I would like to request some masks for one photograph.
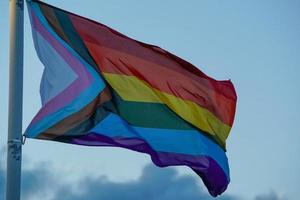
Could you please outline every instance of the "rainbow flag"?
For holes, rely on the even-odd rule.
[[[134,40],[102,24],[41,2],[36,0],[28,1],[28,7],[32,28],[33,38],[38,57],[45,66],[41,82],[40,91],[42,103],[42,107],[28,127],[25,133],[26,138],[34,138],[88,146],[108,146],[121,147],[148,154],[156,165],[161,167],[179,165],[186,165],[195,171],[202,179],[212,196],[216,196],[224,192],[230,182],[228,161],[225,152],[226,139],[233,124],[237,97],[231,81],[217,81],[206,75],[193,65],[161,48]]]

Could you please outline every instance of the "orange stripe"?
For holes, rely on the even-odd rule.
[[[165,67],[183,74],[193,80],[201,83],[206,86],[211,88],[217,91],[221,94],[235,101],[236,99],[236,94],[233,86],[230,81],[217,81],[203,73],[197,68],[193,65],[186,61],[178,57],[159,47],[152,45],[147,44],[130,38],[104,25],[82,17],[71,14],[68,15],[74,27],[84,42],[91,43],[96,45],[105,47],[117,50],[142,59],[155,64]]]
[[[99,67],[102,72],[120,74],[129,75],[133,75],[143,80],[153,87],[159,90],[183,99],[195,102],[198,105],[207,109],[220,119],[221,121],[230,126],[232,125],[235,111],[235,101],[211,89],[179,72],[172,70],[139,58],[116,50],[100,46],[90,43],[86,43],[86,44]]]

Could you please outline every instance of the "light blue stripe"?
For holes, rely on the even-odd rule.
[[[78,76],[66,62],[55,50],[41,35],[38,31],[36,35],[37,44],[39,47],[40,55],[39,57],[45,67],[43,74],[42,79],[40,90],[41,97],[42,101],[42,105],[44,105],[58,95],[64,90],[78,78]]]
[[[229,173],[228,161],[224,151],[219,146],[197,131],[189,130],[181,130],[159,129],[135,127],[129,125],[117,115],[111,114],[91,131],[105,136],[112,137],[118,136],[132,138],[137,138],[145,140],[155,151],[164,152],[178,153],[191,155],[208,156],[215,160],[228,177]],[[31,3],[32,7],[39,19],[49,32],[65,47],[77,58],[84,64],[95,79],[95,83],[78,97],[73,102],[62,109],[46,117],[28,130],[27,133],[29,137],[36,137],[38,134],[47,129],[64,118],[76,112],[82,108],[95,98],[98,93],[104,88],[104,82],[91,66],[90,66],[72,49],[60,38],[53,31],[49,26],[36,4]]]
[[[155,151],[185,154],[192,155],[197,155],[208,156],[215,160],[229,178],[229,171],[228,160],[225,153],[222,148],[211,140],[199,132],[195,130],[184,130],[164,129],[146,128],[130,126],[127,122],[122,119],[117,115],[113,114],[110,114],[100,123],[90,131],[97,134],[106,136],[111,137],[117,137],[136,138],[141,139],[147,142]]]
[[[25,133],[26,136],[32,138],[37,137],[41,133],[54,125],[58,122],[67,117],[80,110],[88,104],[105,88],[105,84],[103,80],[97,72],[87,63],[67,44],[53,31],[42,14],[37,4],[32,2],[29,3],[30,9],[32,9],[42,24],[50,33],[61,44],[76,58],[84,65],[89,73],[90,73],[94,80],[91,85],[85,90],[69,104],[55,112],[48,115],[28,128]],[[35,30],[32,26],[33,35],[35,35]]]

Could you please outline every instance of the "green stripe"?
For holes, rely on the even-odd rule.
[[[171,129],[188,130],[195,129],[193,127],[178,116],[165,105],[158,103],[152,103],[138,102],[126,101],[122,100],[120,96],[118,96],[114,91],[113,96],[114,104],[116,105],[119,115],[130,124],[134,126],[152,128],[160,128]]]

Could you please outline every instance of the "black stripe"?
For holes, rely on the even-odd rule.
[[[74,27],[66,12],[43,3],[38,2],[40,3],[40,8],[48,23],[51,27],[61,39],[62,39],[73,49],[89,64],[99,73],[99,69],[96,63],[90,54],[82,39],[81,38]],[[53,12],[56,16],[57,20],[56,21],[60,24],[55,24],[51,23],[49,19],[52,16],[48,16],[47,12],[45,12],[45,9],[52,9]],[[63,31],[64,35],[60,32]],[[67,38],[64,37],[65,34]]]

